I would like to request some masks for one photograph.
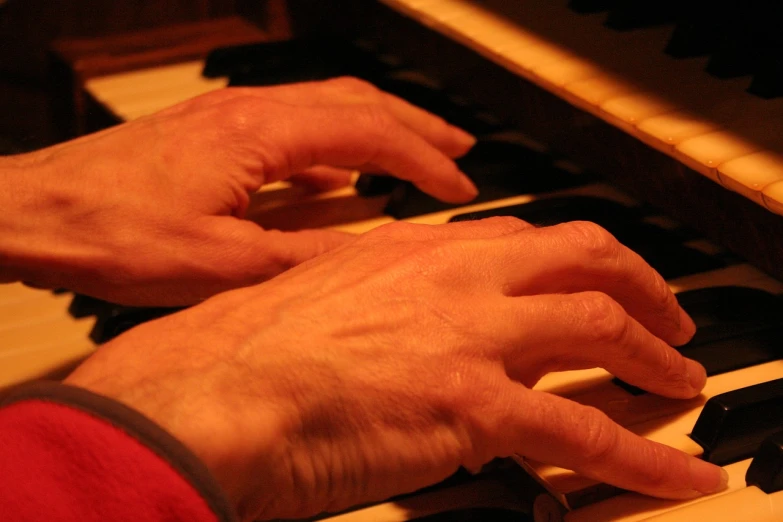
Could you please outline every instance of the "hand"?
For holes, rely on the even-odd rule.
[[[269,88],[225,89],[194,99],[154,115],[20,158],[2,174],[0,228],[7,230],[0,239],[0,281],[20,279],[45,287],[62,287],[125,304],[185,305],[222,291],[263,281],[295,265],[352,239],[350,235],[328,231],[279,232],[265,230],[242,218],[251,194],[266,183],[291,177],[328,186],[345,182],[345,167],[378,170],[409,180],[436,197],[455,202],[470,200],[477,191],[449,158],[464,154],[474,142],[473,138],[436,117],[366,83],[351,78]]]
[[[715,491],[725,486],[718,467],[629,433],[597,410],[530,388],[547,372],[601,366],[628,382],[674,399],[695,397],[707,381],[703,367],[669,347],[687,342],[696,329],[659,275],[597,225],[579,222],[538,229],[509,217],[433,227],[398,223],[382,227],[259,286],[221,294],[189,310],[133,329],[106,345],[72,374],[67,382],[122,401],[164,426],[204,460],[238,507],[242,519],[302,517],[416,489],[449,476],[461,465],[474,469],[493,458],[516,453],[567,468],[625,488],[663,497],[684,498]]]

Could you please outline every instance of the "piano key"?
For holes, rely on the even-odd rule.
[[[618,0],[607,15],[606,26],[616,30],[628,30],[674,22],[676,18],[676,12],[675,7],[682,3],[675,0],[658,0],[654,2],[635,0]]]
[[[702,338],[695,336],[692,342],[676,349],[684,356],[696,361],[703,365],[708,377],[723,374],[781,358],[783,354],[777,347],[777,341],[783,334],[783,325],[768,326],[765,328],[755,325],[757,329],[734,335],[730,334],[731,324],[722,324],[717,332],[709,328],[703,329]],[[612,381],[632,395],[641,395],[647,392],[616,378]],[[718,336],[724,333],[724,337]]]
[[[701,502],[708,502],[712,499],[745,488],[745,475],[750,464],[750,459],[724,466],[723,469],[727,471],[729,478],[727,489],[716,494],[689,500],[665,500],[634,493],[625,493],[575,510],[568,513],[564,519],[568,522],[638,522],[646,520],[650,517],[672,511],[682,507]]]
[[[459,103],[457,99],[449,95],[429,78],[412,71],[399,71],[395,73],[383,76],[374,81],[375,85],[384,90],[400,97],[415,105],[420,107],[441,117],[450,123],[467,131],[476,136],[480,136],[500,131],[503,125],[499,118],[482,111],[478,108]]]
[[[738,142],[731,120],[712,120],[712,111],[721,107],[720,100],[729,91],[722,83],[703,74],[703,60],[674,60],[661,53],[638,60],[638,54],[623,53],[623,47],[634,49],[632,45],[616,46],[618,56],[635,56],[628,62],[596,59],[608,55],[603,44],[598,52],[590,46],[591,39],[605,41],[605,34],[597,32],[593,24],[578,21],[592,18],[575,15],[551,2],[541,7],[535,3],[505,3],[498,0],[487,0],[484,14],[479,6],[473,6],[472,34],[466,43],[512,70],[554,92],[561,92],[571,102],[633,133],[646,141],[657,142],[659,147],[715,181],[719,181],[716,168],[720,163],[761,150]],[[673,107],[681,114],[705,115],[695,127],[686,125],[687,142],[700,138],[709,130],[713,135],[705,142],[694,142],[683,148],[682,138],[668,137],[665,127],[656,131],[663,136],[663,141],[638,129],[652,114]],[[539,35],[542,43],[533,46],[528,39],[517,52],[495,57],[481,42],[492,40],[493,22],[499,18],[496,13],[527,27],[528,32]],[[656,100],[646,102],[639,96],[643,111],[639,113],[632,107],[624,110],[623,119],[600,109],[614,98],[638,94],[647,91],[656,92]],[[535,50],[540,48],[554,49],[554,64],[563,64],[562,68],[533,58],[535,72],[526,61],[525,49]],[[417,2],[417,9],[407,8],[410,15],[426,21],[437,8],[430,9],[426,2]],[[450,22],[434,28],[459,39],[459,24]],[[604,76],[592,77],[593,62],[604,68]],[[783,150],[783,143],[775,142],[763,146],[774,152]],[[563,74],[567,77],[572,74],[581,79],[559,86]],[[537,75],[536,71],[553,71],[553,82]],[[406,0],[385,0],[396,8],[406,4]],[[479,19],[486,24],[482,35],[476,29]],[[571,62],[581,57],[588,63],[583,67]],[[774,135],[774,129],[767,129],[763,134]],[[715,135],[725,131],[726,137],[722,139]],[[697,149],[691,158],[689,147]],[[619,37],[638,32],[614,34]],[[659,107],[659,100],[666,102]]]
[[[93,297],[80,294],[74,295],[68,308],[68,312],[72,317],[77,318],[92,316],[96,316],[106,311],[113,305],[106,301]]]
[[[490,476],[485,478],[481,477],[469,483],[441,489],[426,491],[416,496],[408,496],[374,505],[364,507],[329,517],[327,522],[401,522],[413,520],[427,521],[438,520],[447,520],[460,521],[461,510],[466,510],[466,517],[472,515],[468,510],[476,508],[486,508],[484,520],[495,520],[491,515],[499,514],[505,521],[512,515],[506,511],[513,511],[516,520],[523,521],[527,518],[524,514],[527,507],[517,491],[513,491],[505,481]]]
[[[127,331],[143,323],[163,317],[177,312],[185,308],[179,307],[170,308],[162,307],[145,307],[141,308],[129,307],[118,307],[108,313],[100,315],[94,326],[90,331],[89,338],[95,343],[99,345],[107,342]]]
[[[570,0],[568,3],[568,7],[576,12],[584,14],[589,13],[595,13],[605,11],[607,11],[617,3],[617,0]]]
[[[400,180],[391,176],[383,175],[361,174],[355,184],[355,189],[360,196],[367,197],[371,197],[385,195],[389,195],[401,182]]]
[[[645,519],[648,522],[679,522],[685,520],[709,520],[713,522],[735,522],[739,521],[760,522],[777,522],[783,518],[783,493],[766,494],[756,487],[746,487],[725,495],[721,495],[704,502],[696,502],[672,511]]]
[[[457,160],[458,167],[478,186],[479,194],[474,203],[480,203],[521,194],[533,194],[552,191],[582,185],[587,181],[586,176],[572,173],[553,165],[551,157],[513,142],[501,140],[480,140],[467,155]],[[436,212],[460,206],[442,202],[422,192],[411,184],[405,184],[395,188],[385,212],[399,219]]]
[[[718,167],[718,177],[721,184],[727,188],[754,200],[761,205],[764,205],[763,190],[768,186],[776,182],[783,181],[783,155],[768,150],[764,150],[725,162]]]
[[[718,166],[735,159],[763,150],[764,146],[728,131],[719,130],[707,134],[686,140],[676,146],[674,152],[678,159],[693,169],[705,175],[714,181],[719,182],[717,171]]]
[[[748,88],[748,92],[765,99],[770,99],[783,96],[783,60],[779,53],[776,53],[762,57],[757,67],[751,84]]]
[[[783,432],[779,432],[767,438],[756,453],[747,471],[746,480],[748,486],[755,486],[767,493],[783,491]]]
[[[87,81],[85,87],[99,102],[125,121],[129,121],[161,110],[195,96],[225,87],[228,82],[226,78],[207,79],[201,76],[202,61],[195,61],[94,78]]]
[[[778,379],[712,397],[705,405],[693,428],[691,436],[704,450],[703,459],[718,465],[723,465],[752,457],[766,438],[783,429],[783,379]]]
[[[32,293],[28,299],[15,299],[7,301],[0,301],[0,317],[4,318],[0,326],[0,331],[19,325],[33,325],[40,322],[63,316],[63,312],[71,296],[66,295],[54,295],[44,290]]]
[[[762,199],[766,208],[780,215],[783,215],[783,181],[778,181],[765,186],[762,190]]]
[[[701,345],[766,329],[783,324],[783,299],[778,295],[755,288],[740,286],[715,286],[676,294],[680,304],[697,324],[697,331],[693,338],[685,347]]]
[[[231,85],[267,85],[317,80],[346,75],[361,76],[371,80],[394,68],[394,64],[381,61],[378,54],[349,41],[318,35],[282,41],[262,43],[216,49],[206,58],[203,73],[206,77],[229,76]]]
[[[718,44],[720,35],[725,31],[730,19],[726,9],[716,9],[714,3],[707,0],[690,1],[682,4],[679,10],[676,24],[665,50],[667,54],[676,58],[687,58],[708,55]]]
[[[87,337],[87,332],[89,328],[85,328],[80,335],[74,338],[62,338],[53,343],[46,346],[33,347],[22,344],[16,345],[16,350],[6,353],[6,351],[0,352],[0,393],[16,385],[38,379],[62,379],[69,373],[82,361],[94,352],[95,346]],[[71,327],[76,328],[83,327],[80,323]]]

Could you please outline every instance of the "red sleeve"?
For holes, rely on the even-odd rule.
[[[80,389],[53,383],[40,383],[21,388],[8,397],[0,409],[0,511],[2,520],[61,522],[145,521],[150,522],[213,522],[235,520],[231,507],[203,464],[175,439],[140,414],[122,405]]]

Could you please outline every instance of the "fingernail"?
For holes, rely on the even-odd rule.
[[[720,467],[699,459],[691,459],[691,476],[693,489],[703,494],[710,494],[719,492],[725,490],[728,486],[729,476],[726,470]]]
[[[479,191],[473,182],[463,173],[461,173],[460,180],[460,187],[465,193],[470,195],[470,199],[474,198],[478,195]]]
[[[705,368],[699,363],[691,359],[686,359],[686,370],[688,373],[688,380],[692,388],[700,392],[705,386],[707,377]]]

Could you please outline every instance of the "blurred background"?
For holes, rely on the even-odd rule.
[[[66,47],[91,42],[93,55],[100,50],[100,38],[147,31],[171,27],[190,28],[208,27],[210,21],[238,15],[273,36],[283,38],[291,32],[287,2],[279,0],[0,0],[0,154],[22,152],[42,147],[67,137],[68,132],[57,126],[56,117],[58,99],[69,95],[64,90],[62,68],[76,69],[79,57],[72,54],[65,59],[52,53],[54,43],[65,41]],[[176,36],[176,31],[163,30],[156,34],[165,47]],[[107,46],[107,53],[115,52]]]

